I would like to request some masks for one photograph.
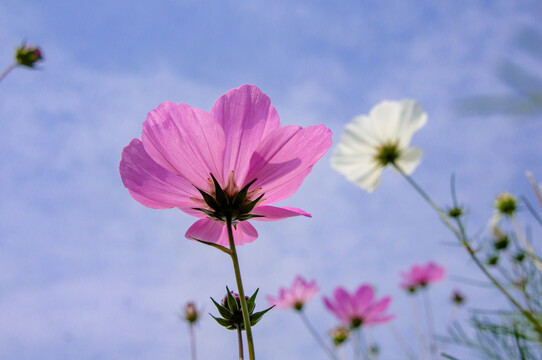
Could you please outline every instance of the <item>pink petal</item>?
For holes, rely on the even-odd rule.
[[[210,172],[223,184],[222,172],[223,166],[222,156],[225,145],[225,139],[224,132],[219,123],[212,118],[210,114],[202,110],[183,104],[177,104],[169,102],[164,102],[156,109],[150,112],[143,126],[142,141],[145,149],[152,159],[166,169],[183,177],[195,186],[207,191],[209,183]]]
[[[364,323],[366,326],[388,322],[394,319],[396,316],[392,314],[393,315],[378,316],[366,318]]]
[[[197,221],[186,231],[185,237],[189,239],[195,239],[227,246],[227,242],[226,244],[221,243],[222,235],[224,231],[225,227],[223,224],[218,221],[206,218]]]
[[[268,96],[261,92],[258,87],[251,85],[244,85],[237,89],[230,90],[216,101],[210,113],[223,128],[227,141],[224,153],[223,177],[227,178],[228,174],[233,170],[239,183],[246,184],[245,180],[251,155],[256,149],[264,137],[271,131],[280,127],[280,119]]]
[[[311,217],[311,215],[303,210],[292,207],[283,207],[265,206],[256,206],[251,213],[255,215],[260,215],[264,217],[255,217],[254,220],[263,221],[276,221],[295,216],[301,216]]]
[[[165,169],[154,161],[147,153],[144,148],[142,142],[138,139],[134,139],[123,150],[119,169],[124,186],[128,189],[133,198],[142,204],[149,207],[159,209],[163,209],[175,207],[192,207],[196,204],[189,198],[194,197],[200,197],[195,188],[187,181],[183,178]]]
[[[331,145],[331,131],[323,125],[302,128],[295,126],[288,126],[277,129],[272,132],[261,142],[250,160],[250,169],[246,177],[247,182],[257,179],[253,186],[255,188],[262,187],[261,192],[265,193],[263,204],[270,204],[284,199],[295,193],[316,162],[325,154]]]
[[[370,308],[370,314],[377,314],[386,311],[390,304],[391,304],[392,298],[388,296],[382,299],[375,304]]]
[[[363,316],[369,307],[374,297],[374,291],[371,285],[363,285],[359,287],[354,295],[355,311],[358,316]]]
[[[233,233],[234,239],[236,245],[243,245],[251,242],[257,239],[258,234],[255,228],[247,221],[242,221],[237,224],[236,228],[233,229]]]
[[[349,321],[354,313],[353,299],[347,291],[341,287],[337,287],[334,292],[334,296],[337,303],[336,307],[338,312],[338,316]]]
[[[327,309],[333,313],[341,320],[347,323],[349,322],[349,318],[344,314],[344,312],[338,303],[336,304],[332,303],[328,298],[324,296],[323,301]]]
[[[229,242],[226,225],[222,222],[206,218],[197,221],[187,230],[185,237],[189,239],[195,238],[203,241],[215,243],[227,247],[229,246]],[[257,238],[258,234],[255,228],[251,224],[245,221],[239,223],[232,229],[235,245],[243,245],[253,241]]]

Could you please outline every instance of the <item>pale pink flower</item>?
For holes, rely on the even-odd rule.
[[[352,328],[357,328],[361,326],[368,326],[387,322],[392,320],[396,316],[385,314],[391,302],[392,298],[387,296],[377,301],[375,298],[374,290],[371,285],[365,284],[359,287],[353,294],[349,294],[343,287],[337,287],[334,292],[334,299],[323,298],[325,306],[336,315],[338,319]]]
[[[301,310],[306,302],[308,302],[319,290],[315,280],[308,282],[299,275],[293,281],[291,288],[280,288],[278,297],[274,297],[268,296],[267,298],[270,305],[274,305],[278,308],[286,309],[291,308],[297,310]]]
[[[123,150],[120,165],[121,179],[133,198],[145,206],[157,209],[177,208],[200,219],[189,228],[184,236],[222,245],[228,245],[228,238],[224,212],[213,210],[203,196],[203,192],[216,199],[215,185],[224,190],[228,203],[234,202],[236,194],[248,189],[241,204],[237,204],[232,215],[235,244],[241,245],[257,239],[257,230],[246,220],[273,221],[300,215],[310,217],[309,213],[293,207],[275,207],[269,205],[287,198],[295,193],[316,162],[325,154],[331,145],[331,131],[323,125],[306,127],[294,126],[281,126],[279,117],[268,96],[255,86],[245,85],[231,90],[217,100],[209,112],[183,104],[165,102],[149,113],[144,123],[141,139],[135,139]]]
[[[408,291],[413,292],[421,287],[426,287],[428,284],[436,282],[442,279],[445,275],[445,269],[441,266],[433,262],[430,262],[425,265],[413,265],[408,272],[401,272],[400,275],[403,279],[403,280],[400,284],[401,287],[408,290]]]

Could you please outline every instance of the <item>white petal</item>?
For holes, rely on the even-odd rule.
[[[423,155],[423,151],[421,149],[412,147],[408,149],[402,153],[396,163],[405,173],[410,175],[415,169],[421,161]]]
[[[395,142],[399,136],[400,122],[402,118],[402,107],[400,102],[392,101],[382,101],[371,109],[369,116],[371,120],[371,127],[372,131],[378,138],[380,144],[388,142]]]
[[[401,100],[402,111],[401,118],[398,130],[399,139],[399,143],[400,147],[407,147],[410,143],[413,134],[422,127],[424,126],[427,120],[427,115],[426,113],[419,103],[413,100]]]

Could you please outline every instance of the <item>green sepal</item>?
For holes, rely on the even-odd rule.
[[[202,240],[200,240],[194,237],[190,237],[194,240],[198,242],[215,248],[221,251],[227,253],[225,254],[231,255],[231,251],[230,249],[218,244],[204,241]]]
[[[229,287],[226,287],[227,291],[227,300],[228,306],[231,312],[239,311],[239,308],[237,302],[233,296],[228,288]]]
[[[258,198],[251,202],[245,205],[240,207],[240,211],[242,214],[246,214],[250,213],[258,202],[263,198],[264,194],[263,194],[258,197]]]
[[[216,201],[219,205],[224,206],[230,203],[226,194],[216,179],[213,175],[214,174],[210,174],[214,183],[215,187],[215,191]]]
[[[196,188],[200,193],[202,195],[203,199],[208,206],[215,211],[218,210],[219,206],[216,200],[211,195],[196,187]]]
[[[229,330],[234,330],[237,328],[232,325],[231,325],[229,321],[226,320],[221,318],[217,318],[215,317],[211,314],[208,314],[216,320],[218,324],[224,327]]]
[[[250,314],[254,311],[255,305],[256,296],[257,296],[259,289],[257,289],[252,296],[248,299],[246,303],[247,303],[248,313]]]
[[[258,179],[255,179],[249,183],[238,192],[235,196],[232,202],[232,206],[235,208],[240,206],[245,202],[249,187]]]
[[[226,321],[232,319],[233,317],[233,313],[227,308],[219,304],[212,298],[211,299],[212,301],[216,307],[220,314]]]
[[[204,213],[209,217],[211,218],[215,218],[215,212],[207,209],[201,208],[191,208],[194,210],[200,211]]]
[[[274,305],[267,309],[253,314],[249,317],[251,325],[252,326],[256,325],[261,319],[265,313],[266,313],[270,310],[276,306]]]
[[[242,215],[237,217],[237,220],[240,221],[244,221],[248,220],[252,218],[264,217],[266,217],[262,215],[250,214],[245,214],[247,215]]]

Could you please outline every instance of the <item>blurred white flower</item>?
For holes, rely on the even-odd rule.
[[[419,163],[423,154],[421,149],[409,147],[410,141],[414,133],[426,123],[427,115],[421,106],[414,100],[403,100],[401,101],[384,101],[376,105],[371,111],[368,116],[362,115],[355,117],[345,128],[345,132],[335,150],[331,160],[332,167],[361,188],[371,192],[379,185],[382,172],[386,166],[390,164],[395,165],[407,174],[411,174]]]

